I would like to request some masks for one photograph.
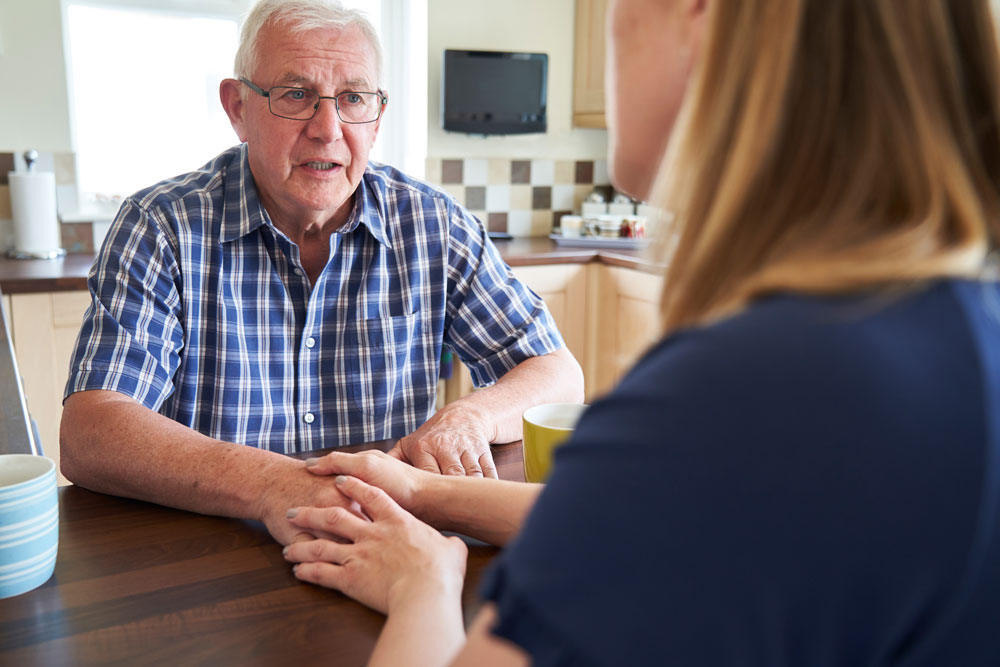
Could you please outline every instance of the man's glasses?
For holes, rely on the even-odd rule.
[[[364,92],[346,91],[334,96],[321,96],[316,91],[305,88],[278,86],[264,90],[242,76],[239,80],[258,94],[268,99],[269,110],[274,115],[282,118],[306,121],[314,117],[322,99],[334,100],[338,116],[342,122],[349,124],[359,124],[375,122],[380,116],[388,99],[383,92]]]

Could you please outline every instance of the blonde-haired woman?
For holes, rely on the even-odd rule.
[[[335,454],[311,464],[316,474],[338,474],[337,485],[367,511],[370,524],[339,510],[293,509],[293,523],[343,535],[347,545],[319,540],[286,549],[300,579],[340,589],[389,615],[372,663],[454,664],[902,665],[1000,665],[1000,293],[991,266],[1000,235],[1000,59],[988,0],[611,0],[609,95],[614,180],[619,187],[663,205],[675,219],[663,305],[664,337],[606,399],[595,404],[562,450],[547,487],[428,475],[380,455]],[[465,642],[460,606],[465,547],[415,518],[508,545],[483,590],[490,603]]]

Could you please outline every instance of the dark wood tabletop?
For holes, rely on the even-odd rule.
[[[362,665],[367,661],[385,618],[339,593],[297,581],[280,548],[259,522],[210,517],[142,502],[107,496],[70,485],[59,490],[60,514],[59,552],[54,577],[36,590],[0,601],[0,665],[266,665]],[[479,609],[478,581],[498,549],[470,540],[463,609],[467,626]],[[494,456],[501,478],[523,481],[520,443],[494,447]]]

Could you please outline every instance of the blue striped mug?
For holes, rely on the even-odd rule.
[[[12,597],[31,590],[46,582],[53,574],[58,548],[58,502],[56,484],[56,465],[51,459],[40,456],[17,454],[0,455],[0,598]]]

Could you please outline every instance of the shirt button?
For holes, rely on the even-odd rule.
[[[303,273],[302,269],[298,268],[293,268],[293,273],[297,276],[301,276],[304,274]]]
[[[305,343],[308,348],[312,348],[315,346],[316,342],[314,338],[315,337],[309,337],[305,342]]]
[[[306,413],[302,419],[306,422],[304,423],[310,424],[314,422],[315,420],[313,413]]]

